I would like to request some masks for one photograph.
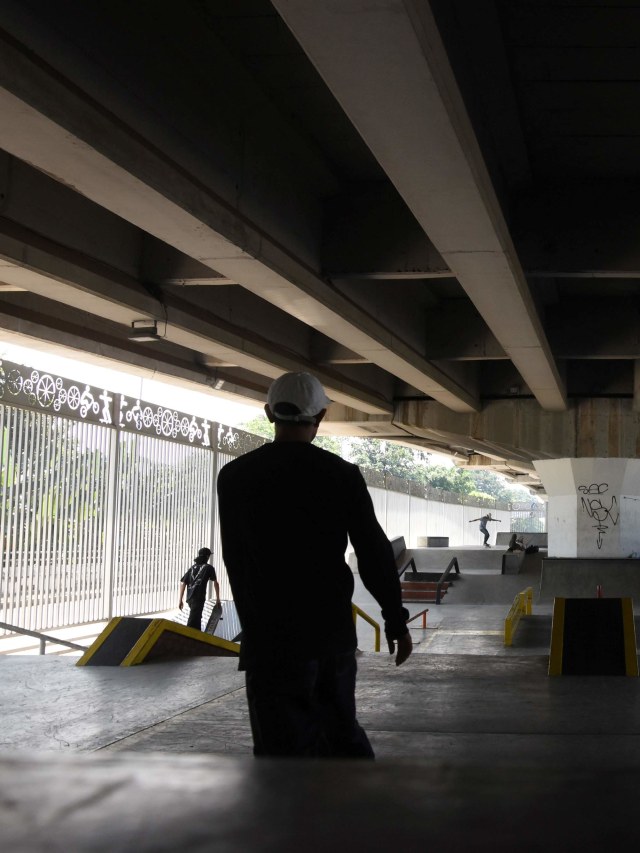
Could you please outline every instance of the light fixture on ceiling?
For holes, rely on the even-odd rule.
[[[134,320],[131,325],[131,330],[128,336],[129,340],[140,342],[149,342],[160,341],[161,339],[157,329],[157,321],[153,320],[144,319],[142,320]]]
[[[217,370],[214,370],[212,374],[206,380],[206,384],[210,387],[215,390],[220,390],[224,385],[224,379],[218,376]]]

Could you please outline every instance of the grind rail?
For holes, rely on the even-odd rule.
[[[68,641],[35,631],[30,630],[6,623],[0,621],[0,629],[4,629],[14,633],[30,636],[39,639],[40,643],[39,648],[39,654],[44,655],[47,642],[85,652],[87,651],[87,647],[70,641]]]

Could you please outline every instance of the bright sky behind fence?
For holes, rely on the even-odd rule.
[[[194,414],[232,426],[236,426],[253,418],[263,411],[259,405],[252,406],[234,402],[216,395],[193,391],[154,379],[104,366],[99,366],[74,358],[72,353],[68,356],[61,355],[59,350],[54,351],[44,348],[34,348],[15,343],[0,337],[0,358],[70,379],[82,382],[187,413]]]

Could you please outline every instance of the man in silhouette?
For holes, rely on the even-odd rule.
[[[358,467],[312,444],[329,402],[318,379],[307,373],[286,373],[271,384],[265,412],[275,427],[275,440],[226,464],[218,476],[218,493],[223,555],[242,628],[240,668],[246,670],[247,697],[256,756],[301,756],[374,757],[368,738],[356,719],[355,696],[356,664],[356,636],[351,607],[354,578],[344,559],[349,538],[356,552],[361,580],[381,606],[388,644],[398,666],[410,656],[412,647],[391,546],[375,516],[372,502]]]

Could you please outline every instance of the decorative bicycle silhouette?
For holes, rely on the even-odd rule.
[[[38,380],[36,388],[36,397],[38,402],[42,407],[47,408],[53,405],[60,388],[62,387],[62,380],[58,379],[56,383],[50,375],[45,374]]]
[[[227,431],[223,436],[221,434],[224,428],[221,424],[218,431],[218,442],[219,446],[225,446],[233,450],[239,442],[240,437],[238,433],[233,431],[231,427],[228,427]]]
[[[70,409],[74,411],[77,410],[80,405],[81,398],[81,394],[77,386],[73,385],[67,390],[66,397],[66,402]]]
[[[100,407],[98,401],[94,398],[89,385],[86,385],[85,390],[82,394],[80,400],[80,413],[82,417],[86,417],[87,413],[91,410],[96,415],[99,411]]]
[[[166,436],[175,435],[177,434],[177,427],[174,425],[177,420],[177,413],[172,412],[171,410],[166,409],[162,411],[160,418],[160,428],[157,430]]]
[[[105,390],[96,398],[90,385],[69,384],[67,388],[63,378],[33,370],[26,376],[21,369],[4,367],[0,359],[0,400],[8,394],[14,396],[27,395],[29,404],[60,413],[65,406],[79,417],[86,418],[90,413],[97,416],[103,413],[99,421],[108,426],[113,423],[113,416],[109,404],[113,398]],[[183,437],[190,442],[197,440],[210,447],[209,424],[206,420],[199,422],[195,415],[186,415],[161,406],[143,405],[139,399],[129,408],[129,401],[124,395],[120,395],[120,423],[126,422],[134,425],[137,430],[147,429],[167,438]],[[233,449],[239,444],[239,436],[230,427],[224,436],[224,427],[220,427],[218,435],[220,445]]]
[[[15,396],[21,392],[24,383],[24,379],[18,370],[13,369],[9,373],[6,382],[6,386],[9,393]]]

